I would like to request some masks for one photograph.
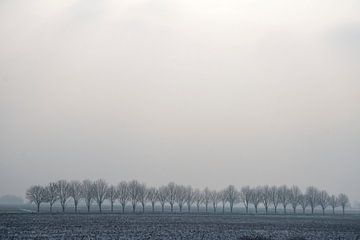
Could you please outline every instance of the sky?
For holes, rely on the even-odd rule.
[[[294,184],[303,188],[313,185],[332,194],[345,193],[353,200],[360,200],[360,1],[354,0],[94,0],[0,0],[0,195],[9,194],[24,196],[26,188],[33,184],[43,184],[60,179],[91,179],[104,178],[110,183],[135,179],[156,187],[174,180],[180,184],[220,189],[228,185],[243,186]]]

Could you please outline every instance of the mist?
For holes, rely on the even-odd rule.
[[[360,8],[360,1],[320,0],[314,1],[286,0],[200,0],[196,1],[132,0],[117,1],[83,0],[50,1],[2,0],[0,4],[0,195],[11,194],[23,196],[29,184],[43,184],[60,179],[91,179],[104,178],[113,183],[135,179],[157,186],[172,181],[197,187],[208,187],[219,189],[228,185],[295,184],[303,188],[311,184],[337,194],[346,192],[352,200],[359,200],[360,164]]]

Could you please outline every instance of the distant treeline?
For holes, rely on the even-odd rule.
[[[209,188],[201,189],[194,189],[190,186],[179,185],[172,182],[158,188],[150,187],[135,180],[128,182],[123,181],[116,185],[109,185],[103,178],[95,181],[86,180],[82,181],[72,181],[60,180],[56,182],[52,182],[45,186],[35,185],[30,187],[26,193],[26,198],[31,202],[36,204],[39,213],[41,203],[47,203],[51,213],[54,203],[59,202],[64,213],[67,203],[71,200],[74,204],[74,211],[78,212],[78,205],[80,201],[84,202],[89,213],[91,207],[94,202],[96,203],[100,212],[102,212],[102,206],[105,200],[109,201],[112,213],[114,209],[114,204],[119,203],[124,213],[126,206],[130,204],[134,213],[139,205],[144,213],[146,204],[150,204],[154,213],[156,204],[160,204],[163,213],[166,205],[170,207],[172,213],[176,206],[181,213],[186,208],[189,213],[194,205],[199,213],[201,207],[205,207],[206,212],[214,212],[221,211],[224,213],[227,207],[232,214],[235,205],[240,203],[244,205],[246,213],[248,213],[249,207],[253,206],[257,215],[259,206],[265,207],[266,215],[271,207],[277,215],[279,207],[282,209],[282,213],[287,214],[287,208],[291,207],[293,214],[300,213],[305,214],[307,208],[311,208],[311,215],[316,207],[321,207],[323,215],[327,208],[331,208],[334,215],[336,207],[342,207],[342,213],[345,214],[345,208],[349,206],[349,199],[346,194],[330,195],[324,190],[320,190],[313,186],[307,187],[303,193],[298,186],[289,187],[285,185],[279,186],[261,186],[253,187],[245,186],[238,189],[235,186],[231,185],[220,191],[210,190]]]

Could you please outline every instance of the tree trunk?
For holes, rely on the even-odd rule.
[[[206,214],[208,211],[208,204],[205,204]]]
[[[255,205],[255,212],[257,215],[258,211],[258,207],[259,206]]]
[[[52,209],[53,205],[54,204],[50,203],[50,213],[52,213]]]
[[[162,208],[162,212],[164,212],[164,204],[161,204]]]
[[[75,204],[75,213],[77,213],[77,205],[79,204],[75,203],[74,206]]]
[[[111,212],[113,212],[113,205],[114,205],[113,201],[111,201]]]
[[[297,208],[293,207],[293,213],[296,214],[296,209]]]
[[[342,208],[343,216],[345,213],[345,207],[343,205]]]
[[[133,212],[134,214],[136,209],[136,204],[132,204]]]
[[[230,211],[232,214],[233,210],[233,203],[230,203]]]
[[[223,204],[222,211],[224,215],[225,212],[225,204]]]
[[[325,215],[325,208],[323,206],[322,209],[323,215]]]
[[[284,214],[286,214],[286,206],[282,207],[284,208]]]
[[[40,211],[40,203],[37,203],[37,213],[41,212]]]
[[[125,204],[122,204],[122,211],[124,214],[125,210]]]
[[[87,210],[89,214],[90,211],[90,205],[91,204],[87,205]]]
[[[266,216],[268,213],[268,207],[269,206],[265,205]]]
[[[99,205],[99,212],[101,213],[102,212],[102,208],[101,203],[97,204]]]
[[[65,204],[62,204],[62,212],[65,213]]]
[[[277,213],[277,206],[274,206],[275,210],[275,216]]]
[[[179,205],[179,209],[181,213],[182,211],[182,205]]]
[[[303,208],[303,214],[305,214],[305,208]]]
[[[155,202],[152,202],[152,212],[156,211],[155,210],[155,206],[154,208]]]
[[[143,214],[145,211],[145,205],[146,204],[142,203],[142,208]]]
[[[188,204],[188,212],[192,211],[191,210],[191,206],[192,205]]]
[[[315,207],[311,206],[311,214],[314,214],[314,208]]]
[[[197,205],[197,212],[201,212],[199,210],[199,205]]]
[[[335,211],[334,208],[335,210],[334,206],[332,209],[333,211],[333,215],[335,215]]]

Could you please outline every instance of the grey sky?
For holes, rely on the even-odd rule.
[[[42,184],[61,178],[71,179],[104,178],[113,183],[134,178],[152,185],[158,185],[172,181],[202,187],[207,186],[217,189],[232,183],[238,186],[265,184],[296,184],[303,188],[311,184],[335,193],[346,192],[353,199],[359,199],[360,161],[360,2],[356,0],[265,0],[125,0],[121,1],[87,0],[0,0],[0,195],[8,193],[22,195],[30,184]]]

